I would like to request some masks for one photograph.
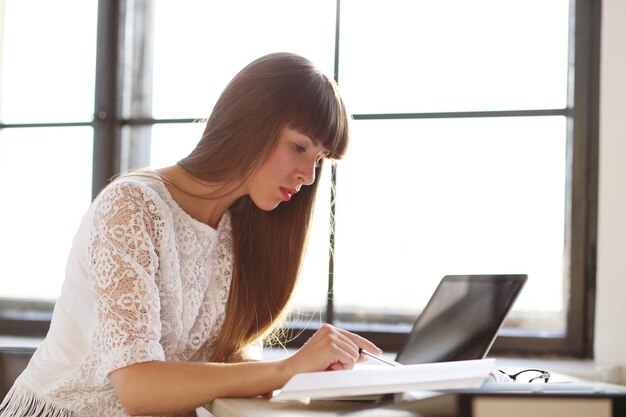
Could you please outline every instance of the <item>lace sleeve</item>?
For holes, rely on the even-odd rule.
[[[101,356],[99,371],[106,375],[114,370],[134,363],[164,359],[164,351],[159,342],[161,333],[160,302],[155,276],[158,266],[158,258],[155,245],[163,230],[163,217],[156,202],[157,197],[151,189],[140,184],[128,182],[120,182],[109,187],[99,198],[95,209],[88,252],[89,262],[89,279],[94,293],[97,321],[92,347]]]

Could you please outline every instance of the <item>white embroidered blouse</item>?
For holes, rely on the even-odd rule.
[[[98,196],[85,216],[74,239],[68,262],[61,296],[56,303],[49,332],[26,369],[18,379],[0,407],[0,417],[36,415],[57,416],[127,416],[107,376],[114,370],[136,363],[157,360],[180,361],[207,361],[222,324],[230,286],[232,259],[230,216],[228,212],[223,215],[217,230],[192,218],[179,207],[161,181],[140,175],[121,178],[111,184]]]

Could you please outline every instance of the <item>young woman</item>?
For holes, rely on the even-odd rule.
[[[319,175],[325,158],[342,158],[348,143],[348,116],[334,82],[299,55],[280,53],[264,56],[248,65],[229,83],[216,104],[197,147],[177,165],[155,170],[145,169],[119,177],[102,191],[87,213],[74,239],[61,295],[55,307],[49,334],[0,407],[0,416],[90,416],[162,415],[187,413],[217,397],[246,397],[272,392],[298,372],[352,368],[361,357],[359,348],[380,352],[369,340],[325,324],[302,348],[288,358],[272,361],[252,360],[250,352],[283,318],[302,263]]]

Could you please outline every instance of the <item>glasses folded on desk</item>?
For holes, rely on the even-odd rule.
[[[550,378],[550,374],[548,371],[537,369],[526,369],[513,374],[510,374],[500,369],[499,372],[509,377],[513,382],[526,383],[535,383],[543,381],[544,383],[548,382]]]

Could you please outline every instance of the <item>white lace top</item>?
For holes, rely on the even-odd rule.
[[[17,380],[0,407],[0,417],[36,415],[57,416],[126,416],[107,376],[112,371],[134,363],[156,360],[181,361],[207,361],[222,325],[230,284],[232,260],[230,215],[224,214],[216,230],[192,218],[177,205],[162,182],[141,176],[120,178],[107,187],[94,202],[84,218],[73,242],[61,295],[56,304],[49,333],[24,372]]]

